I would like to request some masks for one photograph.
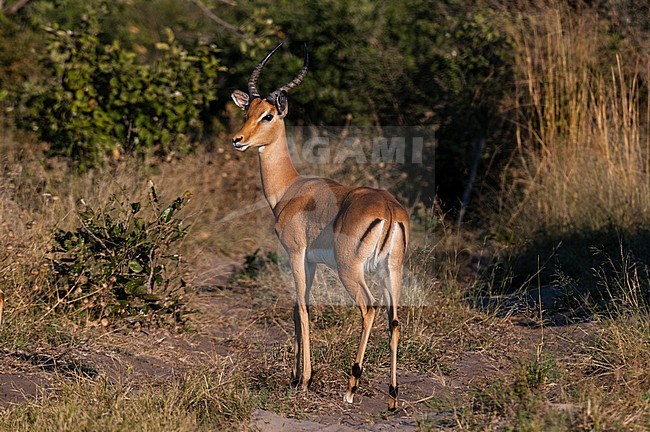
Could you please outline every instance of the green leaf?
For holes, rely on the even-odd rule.
[[[125,291],[130,294],[135,295],[141,295],[145,293],[144,288],[143,290],[144,284],[144,278],[138,276],[138,278],[131,280],[125,284]]]
[[[162,211],[161,218],[165,223],[170,221],[172,216],[173,216],[174,210],[173,206],[166,208],[163,212]]]
[[[131,260],[129,263],[129,267],[134,273],[138,273],[142,272],[143,268],[141,264],[137,261],[135,260]]]

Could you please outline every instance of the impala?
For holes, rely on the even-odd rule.
[[[305,44],[304,66],[293,80],[263,98],[256,88],[256,82],[264,66],[271,56],[283,43],[279,43],[255,68],[248,82],[248,92],[236,90],[231,94],[235,104],[246,112],[246,119],[242,129],[233,136],[232,144],[238,152],[257,147],[258,152],[263,191],[275,217],[275,232],[288,255],[296,291],[293,315],[295,328],[293,384],[306,389],[310,382],[312,371],[310,355],[309,322],[309,298],[317,264],[324,264],[336,270],[342,284],[360,309],[362,321],[360,342],[344,399],[351,404],[363,370],[364,355],[378,304],[365,281],[365,271],[376,271],[384,282],[383,294],[387,307],[391,356],[389,394],[389,410],[395,410],[398,405],[397,363],[398,331],[397,306],[401,290],[403,262],[408,244],[409,228],[408,213],[388,191],[365,187],[344,186],[330,179],[305,177],[298,174],[290,158],[286,136],[284,119],[288,111],[287,92],[301,83],[308,69],[308,56]]]

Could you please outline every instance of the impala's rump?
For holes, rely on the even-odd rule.
[[[380,218],[376,218],[371,223],[360,239],[357,247],[357,251],[358,253],[360,247],[363,245],[364,241],[369,234],[370,234],[377,224],[383,223],[386,221]]]
[[[276,208],[276,231],[283,245],[289,246],[296,240],[294,226],[308,226],[310,229],[299,231],[306,237],[299,240],[303,244],[307,244],[306,257],[309,263],[321,263],[336,269],[340,263],[361,262],[366,270],[374,270],[379,264],[388,265],[389,256],[403,257],[407,244],[408,217],[405,210],[387,191],[368,187],[354,188],[343,186],[333,180],[308,178],[301,177],[296,180]]]
[[[388,263],[388,259],[391,255],[397,258],[403,258],[408,241],[407,234],[408,216],[405,210],[395,199],[392,195],[384,190],[365,187],[352,189],[345,197],[341,204],[339,213],[334,223],[334,235],[338,250],[337,257],[342,260],[354,258],[363,262],[367,270],[371,270],[381,263]],[[351,247],[356,252],[355,257],[349,256]],[[397,237],[401,238],[398,244],[394,241]]]

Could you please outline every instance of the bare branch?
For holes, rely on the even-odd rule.
[[[0,292],[0,327],[2,324],[3,313],[4,305],[4,294],[1,289]]]
[[[236,1],[232,0],[217,0],[223,3],[227,4],[231,6],[237,6],[237,5]]]
[[[16,13],[21,9],[28,4],[30,0],[18,0],[10,5],[6,6],[3,10],[1,5],[5,2],[2,0],[0,0],[0,9],[2,9],[3,13],[8,16],[12,15]]]
[[[211,10],[202,3],[201,0],[189,0],[194,4],[201,9],[204,14],[209,18],[218,24],[222,27],[226,29],[240,37],[245,37],[246,35],[240,31],[237,27],[224,20],[218,16]]]

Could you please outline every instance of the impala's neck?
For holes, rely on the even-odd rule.
[[[263,190],[266,198],[272,209],[274,209],[291,184],[299,175],[292,162],[289,151],[284,127],[282,127],[281,132],[275,141],[271,144],[260,149],[259,156],[260,168]]]

